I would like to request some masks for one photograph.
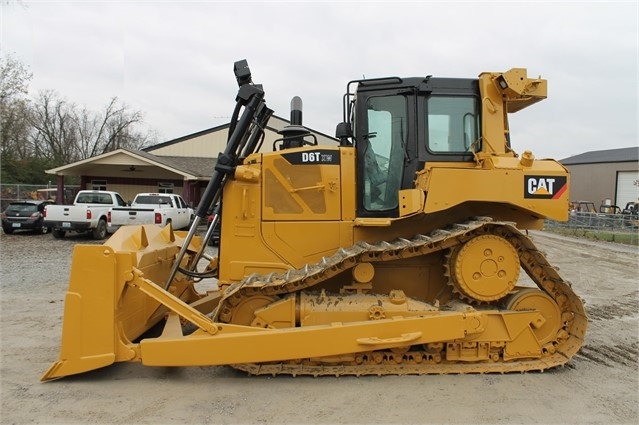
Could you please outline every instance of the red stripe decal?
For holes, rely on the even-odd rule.
[[[556,192],[552,199],[557,199],[559,198],[566,192],[567,188],[567,184],[564,184],[560,190]]]

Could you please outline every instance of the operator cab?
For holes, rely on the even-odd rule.
[[[350,81],[344,100],[344,123],[338,125],[336,135],[343,145],[353,144],[357,150],[358,206],[358,217],[397,217],[399,213],[398,190],[414,188],[415,175],[428,162],[474,162],[474,152],[481,151],[481,104],[478,79],[430,78],[392,78]],[[350,93],[350,86],[357,82],[356,93]]]

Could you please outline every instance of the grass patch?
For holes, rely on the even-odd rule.
[[[639,246],[639,232],[616,232],[597,230],[573,228],[547,227],[543,230],[563,235],[580,237],[592,240],[604,241]]]

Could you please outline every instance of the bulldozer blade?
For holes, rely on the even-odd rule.
[[[114,285],[116,269],[115,257],[111,248],[103,246],[83,246],[79,245],[74,248],[72,267],[69,286],[65,299],[62,341],[60,359],[51,366],[43,376],[42,380],[79,373],[110,365],[115,361],[115,345],[114,312],[115,289]]]
[[[127,284],[133,277],[132,269],[138,270],[158,283],[168,276],[174,259],[184,240],[169,227],[149,226],[127,226],[120,228],[104,245],[76,245],[74,249],[69,284],[65,298],[60,357],[46,372],[40,380],[47,380],[97,369],[119,361],[132,361],[138,355],[131,342],[149,330],[166,316],[168,309],[158,301]],[[172,294],[184,301],[190,302],[200,299],[190,281],[179,275],[171,285]]]

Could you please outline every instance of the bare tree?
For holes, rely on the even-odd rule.
[[[137,148],[146,141],[146,137],[134,131],[134,127],[143,121],[143,114],[139,111],[130,111],[126,105],[118,103],[118,98],[114,97],[110,101],[102,115],[96,115],[84,109],[77,116],[77,122],[80,138],[81,155],[86,158],[101,154],[121,148]]]
[[[56,90],[45,90],[38,93],[37,97],[31,100],[27,98],[29,81],[33,76],[24,65],[10,56],[0,57],[0,145],[1,177],[4,181],[20,180],[23,176],[40,174],[44,177],[44,167],[54,167],[95,156],[120,148],[139,149],[156,141],[158,136],[154,133],[141,131],[139,128],[143,122],[143,112],[132,110],[116,98],[112,98],[102,113],[95,113],[66,100]],[[25,168],[30,168],[29,173],[21,173]]]
[[[3,160],[18,159],[23,159],[30,156],[30,149],[28,141],[31,128],[29,123],[30,107],[26,94],[28,93],[28,85],[32,75],[24,65],[10,56],[0,57],[0,150]]]
[[[30,110],[28,100],[18,99],[6,104],[0,102],[0,154],[3,160],[17,159],[18,160],[30,157],[32,152],[29,140],[29,136],[32,130],[29,122]]]
[[[137,149],[148,143],[153,137],[144,133],[136,131],[136,126],[142,123],[143,115],[140,111],[132,111],[125,105],[119,103],[116,97],[112,98],[102,114],[97,114],[85,108],[80,109],[74,104],[60,98],[55,91],[43,91],[34,103],[32,125],[37,130],[33,139],[34,153],[43,156],[61,164],[88,158],[121,148]]]
[[[5,57],[0,57],[0,101],[2,103],[20,96],[25,96],[28,92],[28,84],[32,77],[32,75],[23,64],[9,55]]]
[[[40,92],[34,103],[31,118],[31,124],[35,130],[32,140],[34,156],[48,158],[58,165],[82,159],[79,154],[78,145],[76,119],[76,108],[75,104],[68,102],[60,97],[55,90],[46,90]]]

